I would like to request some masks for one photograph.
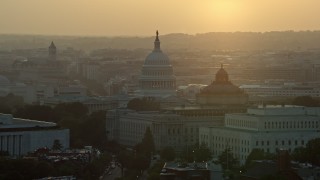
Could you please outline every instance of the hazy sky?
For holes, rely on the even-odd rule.
[[[175,33],[187,33],[191,34],[208,32],[235,31],[267,31],[290,30],[320,30],[320,0],[0,0],[0,33],[39,34],[64,35],[100,35],[104,36],[123,35],[153,35],[155,30],[159,30],[160,34]]]

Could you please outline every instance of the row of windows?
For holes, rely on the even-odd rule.
[[[233,143],[237,144],[235,143],[239,144],[241,143],[243,145],[250,145],[249,140],[245,140],[237,138],[229,138],[217,136],[212,136],[212,140],[215,141],[225,141],[227,143],[233,144]],[[200,137],[202,137],[206,136],[204,135],[202,136]]]
[[[149,60],[149,62],[148,60],[146,64],[168,64],[170,63],[166,60]]]
[[[249,88],[251,89],[245,89],[245,91],[255,93],[268,93],[272,94],[270,93],[276,94],[280,93],[285,94],[290,94],[303,95],[314,94],[320,93],[320,91],[318,90],[310,90],[306,91],[292,90],[274,90],[266,89],[268,90],[257,89],[253,89]]]
[[[172,73],[172,71],[150,71],[152,72],[147,71],[143,73],[144,75],[153,76],[158,76],[171,75]]]
[[[226,125],[228,125],[240,127],[252,128],[256,128],[256,122],[251,121],[247,120],[232,119],[228,118],[226,121]]]
[[[171,128],[173,129],[169,128],[168,129],[168,134],[180,134],[180,128]],[[189,131],[189,133],[192,133],[197,132],[195,133],[199,132],[199,129],[197,128],[190,127],[192,128],[185,128],[185,133],[186,135]]]
[[[264,127],[265,129],[276,128],[281,129],[281,128],[285,129],[292,128],[318,128],[318,121],[302,121],[298,122],[294,121],[284,121],[282,122],[266,122],[264,123]]]
[[[276,140],[275,142],[274,140],[274,145],[293,145],[297,146],[299,144],[298,140],[290,141],[292,140],[286,140],[288,141],[282,140],[280,141]],[[259,141],[256,141],[256,146],[262,145],[261,146],[267,145],[266,146],[272,145],[271,144],[271,142],[269,141],[260,141],[260,144]],[[302,139],[300,142],[300,146],[301,145],[303,146],[305,143],[304,139],[303,141]]]

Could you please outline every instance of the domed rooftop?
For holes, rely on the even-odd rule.
[[[243,93],[243,91],[238,87],[234,85],[229,81],[228,74],[223,67],[223,65],[221,65],[221,67],[216,74],[215,77],[216,78],[214,82],[213,82],[202,90],[201,93],[202,94],[228,94],[233,93],[231,94]]]
[[[158,31],[156,31],[156,38],[154,42],[154,48],[152,52],[146,57],[144,65],[170,65],[169,59],[167,55],[162,52],[160,48],[160,43],[158,35],[159,35]]]
[[[49,49],[56,49],[56,47],[53,41],[52,41],[49,47]]]
[[[147,56],[143,65],[142,66],[141,75],[139,78],[139,95],[143,96],[154,97],[165,97],[177,94],[176,93],[176,78],[173,72],[173,68],[170,63],[168,56],[161,51],[160,47],[159,34],[157,30],[156,37],[154,43],[154,48],[152,52]]]
[[[216,74],[216,82],[221,82],[219,83],[227,82],[229,81],[228,77],[228,73],[224,70],[223,66],[221,63],[221,67]]]
[[[152,52],[146,57],[145,62],[144,64],[147,65],[170,65],[169,59],[168,56],[161,51],[154,51]]]
[[[244,91],[239,88],[231,83],[228,78],[228,74],[225,70],[221,64],[221,67],[216,74],[216,79],[209,85],[200,91],[200,93],[196,95],[196,99],[198,104],[205,105],[242,105],[247,103],[248,99],[248,95],[244,93]]]
[[[243,93],[243,91],[241,89],[234,85],[230,82],[225,83],[223,84],[215,82],[213,82],[213,83],[204,88],[201,92],[201,94],[230,94]]]

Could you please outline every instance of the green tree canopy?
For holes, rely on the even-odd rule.
[[[175,151],[173,147],[168,146],[164,148],[160,151],[160,155],[161,159],[168,161],[173,161],[175,158]]]
[[[136,151],[141,152],[146,155],[150,157],[151,157],[151,155],[155,150],[155,146],[152,133],[150,127],[147,127],[143,138],[141,143],[141,147],[137,146],[140,148]]]
[[[50,106],[34,105],[25,105],[25,106],[18,108],[14,114],[15,117],[25,118],[28,119],[44,121],[56,122],[56,120],[52,109]]]
[[[298,96],[300,97],[296,97],[293,101],[292,104],[295,105],[310,107],[315,107],[320,105],[319,103],[320,102],[316,100],[309,96]]]
[[[18,96],[16,96],[11,93],[4,97],[0,97],[0,113],[12,114],[15,110],[19,108],[24,106],[24,101],[22,97]]]
[[[305,147],[298,147],[296,148],[295,148],[293,152],[291,154],[292,159],[299,162],[307,162],[308,160],[308,155],[307,151]]]
[[[225,149],[223,152],[222,152],[218,158],[219,162],[222,166],[223,169],[226,170],[232,170],[238,167],[239,163],[238,159],[234,157],[230,148]]]
[[[307,158],[309,162],[314,163],[312,164],[320,165],[320,138],[315,138],[317,139],[313,139],[309,141],[308,142],[306,145]]]
[[[196,148],[194,152],[195,156],[195,161],[199,162],[206,161],[210,160],[212,158],[210,150],[205,143],[201,143],[201,145],[197,148]]]
[[[248,156],[246,160],[246,165],[249,165],[253,162],[251,161],[258,160],[273,160],[277,157],[276,156],[275,154],[270,154],[272,153],[265,152],[261,149],[258,149],[256,148],[252,150]]]
[[[156,111],[160,110],[160,103],[155,101],[155,99],[153,98],[147,98],[145,97],[141,99],[137,98],[135,98],[129,101],[126,108],[138,111]]]
[[[320,138],[315,138],[317,139],[313,139],[307,142],[306,147],[297,147],[293,152],[291,155],[292,158],[297,161],[302,162],[308,162],[316,165],[320,165],[320,150],[319,152],[320,146]]]

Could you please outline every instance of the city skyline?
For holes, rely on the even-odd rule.
[[[320,26],[316,18],[320,13],[316,8],[320,6],[320,2],[313,0],[302,1],[294,0],[284,0],[280,2],[273,0],[269,1],[239,0],[241,1],[225,0],[205,0],[200,3],[195,1],[185,1],[179,0],[173,1],[165,0],[160,2],[143,0],[135,1],[120,1],[110,0],[106,1],[98,0],[88,1],[80,0],[70,0],[66,2],[58,1],[48,1],[32,0],[26,1],[10,0],[12,1],[4,0],[0,8],[0,34],[21,34],[66,35],[99,36],[148,36],[153,35],[155,30],[159,29],[161,34],[178,33],[192,34],[210,32],[231,32],[240,31],[249,32],[283,31],[290,30],[298,31],[305,30],[320,30]]]

